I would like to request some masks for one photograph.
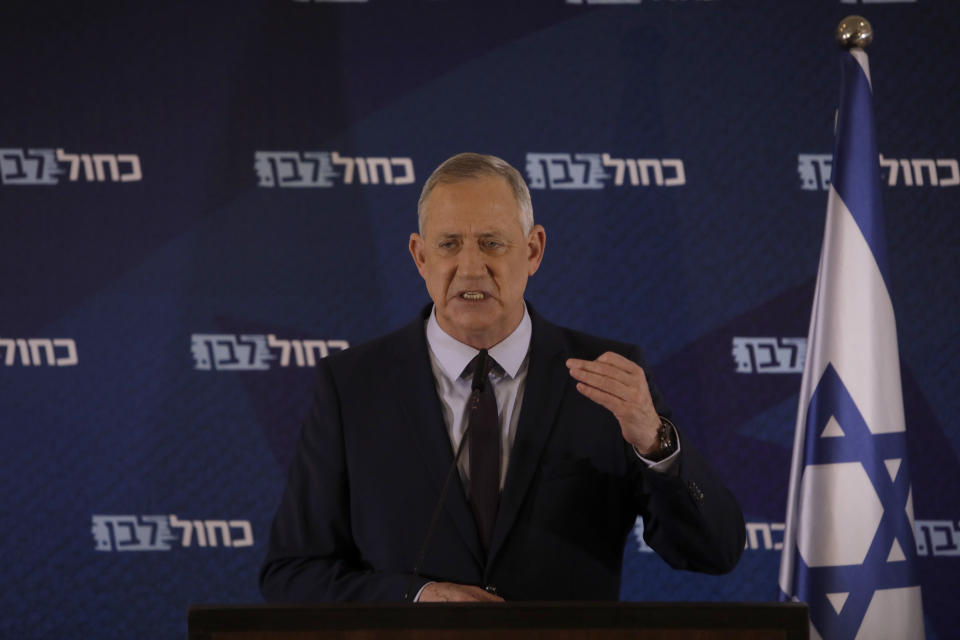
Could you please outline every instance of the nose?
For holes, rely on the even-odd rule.
[[[487,265],[486,256],[480,248],[480,247],[473,243],[468,243],[461,250],[458,255],[458,275],[465,277],[481,277],[487,275]]]

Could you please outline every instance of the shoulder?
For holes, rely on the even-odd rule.
[[[564,336],[565,341],[573,357],[588,358],[594,358],[609,350],[627,356],[638,352],[638,347],[633,344],[614,340],[569,328],[563,327],[558,327]]]
[[[322,360],[320,365],[336,377],[358,373],[368,376],[375,376],[377,371],[389,371],[404,363],[427,358],[423,319],[420,315],[410,323],[394,331],[333,354]]]
[[[594,359],[603,353],[609,351],[617,353],[634,360],[642,359],[641,351],[637,345],[607,338],[575,329],[554,324],[530,309],[533,326],[533,340],[548,350],[558,349],[565,353],[566,357],[571,357],[583,359]]]

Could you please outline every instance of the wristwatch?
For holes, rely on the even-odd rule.
[[[676,434],[675,427],[671,421],[663,416],[659,416],[660,421],[660,425],[657,432],[658,448],[654,451],[643,456],[645,458],[653,462],[657,462],[662,460],[674,453],[677,449]]]

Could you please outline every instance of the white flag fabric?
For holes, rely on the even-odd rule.
[[[869,68],[866,54],[860,48],[844,54],[842,81],[824,237],[811,316],[796,427],[779,582],[782,599],[809,603],[812,637],[825,640],[882,639],[910,640],[924,638],[921,592],[917,575],[912,502],[894,312],[890,294]]]

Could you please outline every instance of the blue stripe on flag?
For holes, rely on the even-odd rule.
[[[842,59],[842,73],[841,92],[838,112],[837,133],[833,155],[832,184],[857,223],[874,256],[888,291],[890,287],[880,189],[879,157],[875,137],[871,87],[863,70],[852,54],[846,53]]]

